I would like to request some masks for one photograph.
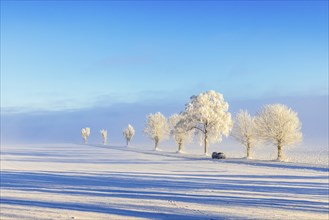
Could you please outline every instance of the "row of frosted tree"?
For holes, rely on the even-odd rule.
[[[128,146],[132,138],[135,134],[135,131],[132,125],[128,124],[127,129],[126,127],[123,131],[123,135],[126,141],[126,145]],[[87,143],[88,138],[90,135],[90,128],[88,127],[81,129],[81,135],[85,144]],[[101,132],[100,133],[102,138],[103,145],[107,143],[107,130],[103,129],[99,131]]]
[[[208,155],[208,146],[210,143],[221,142],[223,136],[231,136],[241,144],[247,148],[247,158],[251,158],[251,148],[257,144],[265,142],[275,145],[278,151],[278,160],[283,160],[283,147],[292,145],[302,140],[301,125],[300,121],[296,112],[284,105],[278,104],[267,105],[262,108],[256,116],[251,116],[247,111],[242,110],[238,113],[233,121],[228,110],[229,106],[225,101],[223,95],[214,91],[209,91],[196,96],[192,96],[190,102],[186,104],[185,110],[179,114],[175,114],[167,120],[160,112],[148,115],[145,130],[146,134],[155,141],[155,149],[157,149],[160,141],[169,136],[169,131],[178,145],[178,152],[182,152],[184,144],[192,140],[193,135],[198,135],[200,142],[204,147],[204,153]]]
[[[231,136],[242,145],[246,147],[247,153],[247,158],[251,158],[251,148],[256,145],[262,143],[267,143],[276,146],[278,151],[278,160],[283,160],[283,147],[295,144],[302,140],[301,123],[296,112],[284,105],[280,104],[273,104],[264,106],[255,116],[251,116],[245,109],[238,112],[233,121],[229,110],[229,105],[224,99],[223,95],[212,90],[207,92],[199,94],[198,96],[192,96],[190,102],[185,105],[185,110],[178,114],[173,115],[167,119],[164,115],[159,112],[148,115],[144,131],[148,137],[154,141],[155,147],[158,151],[159,143],[171,135],[179,147],[177,152],[184,152],[184,145],[192,141],[194,135],[199,136],[200,143],[204,148],[204,153],[208,155],[208,146],[212,143],[221,142],[223,136]],[[128,144],[134,134],[133,127],[130,125],[122,132]],[[101,130],[104,144],[106,141],[107,133],[105,130]],[[89,137],[90,129],[86,128],[82,130],[82,137],[85,131]]]

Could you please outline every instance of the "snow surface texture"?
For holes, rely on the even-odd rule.
[[[177,154],[169,152],[115,146],[63,144],[53,145],[42,145],[1,146],[1,220],[10,219],[190,219],[313,219],[328,219],[328,166],[267,161],[238,159],[215,160],[199,155]]]

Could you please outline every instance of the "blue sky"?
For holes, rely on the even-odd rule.
[[[1,108],[60,110],[71,108],[80,108],[108,104],[171,100],[186,102],[191,95],[211,89],[221,92],[229,99],[250,99],[272,97],[328,95],[328,1],[322,1],[244,1],[168,2],[134,1],[130,2],[90,1],[25,1],[1,1]]]
[[[101,141],[98,131],[103,128],[108,129],[110,143],[123,144],[122,129],[130,122],[136,129],[135,143],[150,143],[142,133],[146,114],[160,111],[167,116],[182,111],[190,96],[212,89],[222,93],[230,105],[230,111],[233,115],[240,109],[246,109],[254,115],[264,104],[283,103],[297,111],[303,125],[304,145],[328,147],[328,1],[146,1],[1,1],[1,142],[81,142],[80,127],[90,126],[92,131],[91,142],[97,143]]]

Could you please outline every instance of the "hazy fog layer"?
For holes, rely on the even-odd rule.
[[[153,146],[152,141],[147,138],[142,132],[145,122],[147,114],[159,111],[163,113],[167,117],[174,113],[178,113],[184,110],[184,103],[173,102],[160,100],[141,103],[119,104],[108,106],[101,106],[77,110],[57,111],[50,112],[40,111],[34,111],[22,113],[3,112],[1,116],[1,143],[61,143],[66,142],[81,143],[80,128],[88,126],[91,128],[90,143],[101,143],[100,129],[108,129],[108,142],[111,144],[124,145],[125,141],[122,135],[122,130],[130,123],[136,128],[136,134],[132,141],[133,146],[144,145]],[[279,98],[252,100],[228,100],[230,107],[229,111],[234,115],[241,109],[247,109],[251,114],[255,114],[264,104],[277,103],[285,104],[297,111],[302,123],[302,130],[304,137],[302,146],[323,147],[328,147],[328,96],[318,96],[316,97],[299,97]],[[217,146],[226,145],[238,145],[238,143],[224,139],[223,143]],[[174,143],[168,142],[160,145],[173,145]],[[196,138],[192,147],[197,145],[198,140]]]

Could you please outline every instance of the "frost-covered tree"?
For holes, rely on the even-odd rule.
[[[247,148],[247,159],[251,158],[251,147],[256,144],[258,140],[255,123],[255,117],[253,117],[245,110],[246,111],[241,110],[236,116],[234,121],[234,125],[232,131],[231,136],[240,143]]]
[[[262,139],[277,146],[278,154],[277,160],[281,161],[284,159],[282,147],[292,145],[301,141],[302,139],[301,127],[301,123],[296,112],[284,105],[280,104],[272,104],[270,105],[264,106],[258,114],[255,121],[258,135]]]
[[[103,129],[101,130],[100,131],[102,138],[102,139],[104,146],[107,142],[107,130]]]
[[[183,153],[184,151],[184,143],[190,142],[191,140],[192,134],[192,130],[186,130],[186,128],[182,122],[183,122],[183,117],[185,117],[181,114],[173,114],[169,119],[170,129],[171,129],[170,133],[173,137],[175,141],[178,145],[178,153]]]
[[[126,145],[128,146],[131,140],[135,133],[135,131],[132,125],[128,124],[127,128],[123,130],[123,135],[126,140]]]
[[[150,139],[154,140],[155,144],[155,150],[158,150],[158,146],[160,141],[168,137],[169,131],[170,130],[169,127],[166,117],[159,112],[156,112],[158,113],[148,115],[147,118],[146,127],[145,125],[144,131],[148,136]]]
[[[85,144],[87,143],[87,140],[90,134],[90,128],[88,127],[84,128],[81,129],[81,134]]]
[[[200,144],[204,144],[204,153],[208,155],[208,143],[221,142],[223,135],[228,136],[232,128],[233,124],[231,117],[231,115],[228,111],[229,106],[227,102],[224,101],[223,95],[212,90],[208,91],[209,92],[202,93],[197,96],[192,96],[190,102],[186,105],[184,115],[184,125],[187,130],[194,129],[199,133],[200,137]]]

